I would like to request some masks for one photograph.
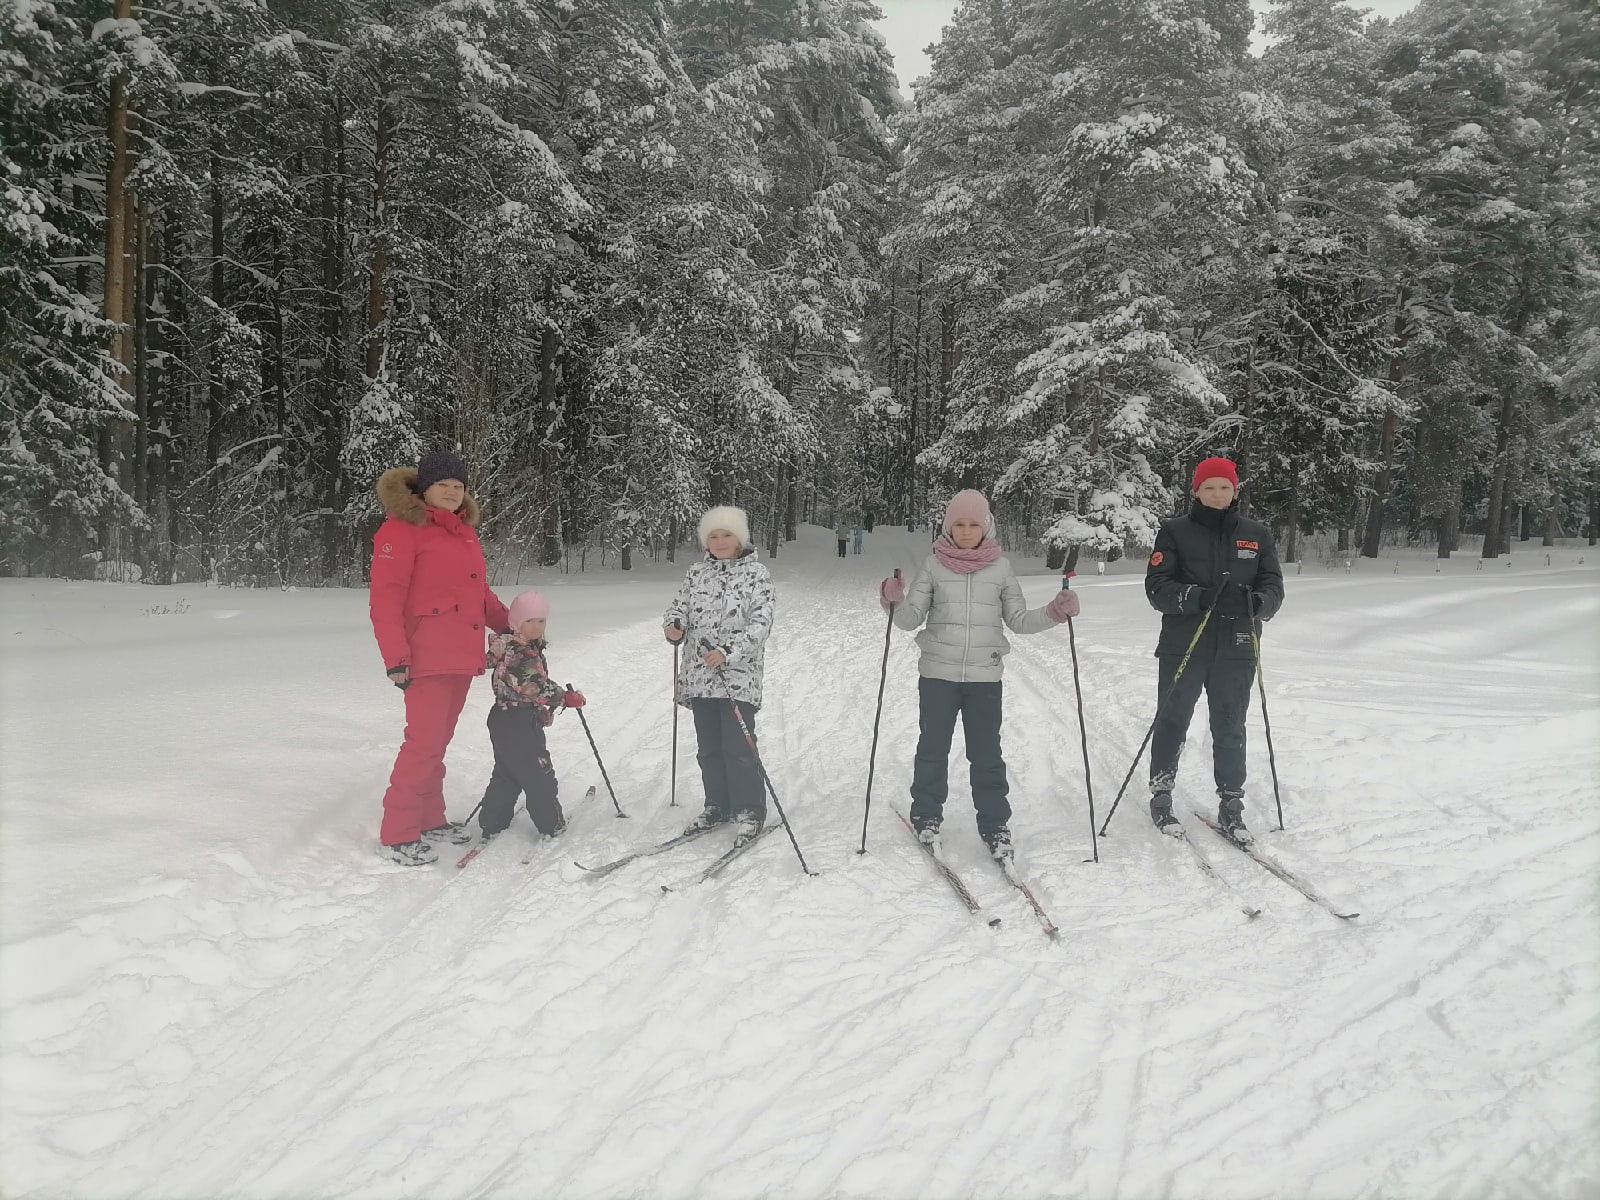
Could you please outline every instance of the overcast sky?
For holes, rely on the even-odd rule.
[[[957,0],[876,0],[886,17],[877,23],[894,56],[902,92],[909,100],[911,82],[929,69],[929,61],[924,51],[926,46],[939,40],[942,28],[957,7]],[[1397,16],[1413,7],[1417,0],[1363,0],[1354,7],[1371,9],[1374,15]],[[1251,0],[1257,12],[1257,25],[1268,6],[1265,0]]]

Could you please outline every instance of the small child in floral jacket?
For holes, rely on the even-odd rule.
[[[510,824],[519,794],[525,794],[527,810],[540,834],[551,837],[563,831],[566,822],[558,799],[558,783],[546,746],[544,729],[553,722],[555,708],[584,706],[582,694],[562,688],[551,680],[545,658],[545,631],[549,613],[548,599],[534,590],[517,595],[509,609],[510,634],[490,634],[487,660],[496,701],[487,722],[496,763],[480,807],[480,828],[484,841],[496,836]]]

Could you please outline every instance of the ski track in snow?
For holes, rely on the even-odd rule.
[[[802,876],[786,836],[769,837],[713,882],[662,895],[722,850],[718,835],[595,879],[576,869],[672,835],[700,805],[691,722],[681,721],[677,809],[667,807],[670,660],[657,621],[676,572],[553,586],[552,664],[590,697],[589,719],[629,820],[616,820],[594,764],[578,722],[563,714],[550,734],[571,828],[520,864],[533,835],[525,816],[469,867],[393,868],[371,853],[400,707],[379,678],[361,593],[184,593],[190,613],[144,617],[151,589],[3,580],[0,971],[0,1189],[6,1196],[698,1197],[1489,1198],[1600,1195],[1597,1110],[1600,574],[1594,568],[1288,577],[1289,601],[1263,646],[1287,830],[1278,833],[1257,703],[1250,714],[1250,819],[1267,850],[1362,918],[1339,923],[1190,819],[1190,835],[1263,916],[1253,922],[1147,821],[1141,763],[1093,863],[1066,631],[1014,639],[1007,666],[1005,739],[1021,868],[1063,933],[1054,944],[984,854],[973,825],[960,736],[952,758],[946,853],[985,908],[969,916],[887,810],[904,796],[917,731],[914,643],[894,633],[867,855],[856,853],[885,619],[872,600],[875,579],[923,553],[926,537],[880,530],[863,558],[835,559],[826,531],[811,530],[773,566],[781,594],[757,736],[814,878]],[[1154,709],[1154,622],[1134,573],[1080,580],[1085,612],[1077,623],[1098,820],[1102,822]],[[490,768],[480,680],[452,747],[447,795],[458,819],[474,805]],[[1178,806],[1213,805],[1205,715],[1196,709]],[[1030,604],[1046,602],[1056,580],[1029,576]]]

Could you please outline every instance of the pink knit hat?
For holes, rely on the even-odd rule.
[[[986,537],[992,532],[992,520],[990,506],[983,494],[975,490],[968,489],[956,493],[947,504],[943,520],[942,531],[946,536],[950,536],[952,526],[955,521],[961,519],[969,519],[979,522],[984,528]]]
[[[547,597],[534,589],[520,593],[509,606],[509,625],[515,633],[525,621],[539,619],[548,619],[550,606]]]

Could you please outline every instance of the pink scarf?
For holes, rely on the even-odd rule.
[[[933,548],[936,556],[945,567],[959,574],[971,574],[996,561],[1001,555],[1001,549],[994,540],[987,538],[974,549],[960,549],[948,536],[942,535],[934,541]]]

